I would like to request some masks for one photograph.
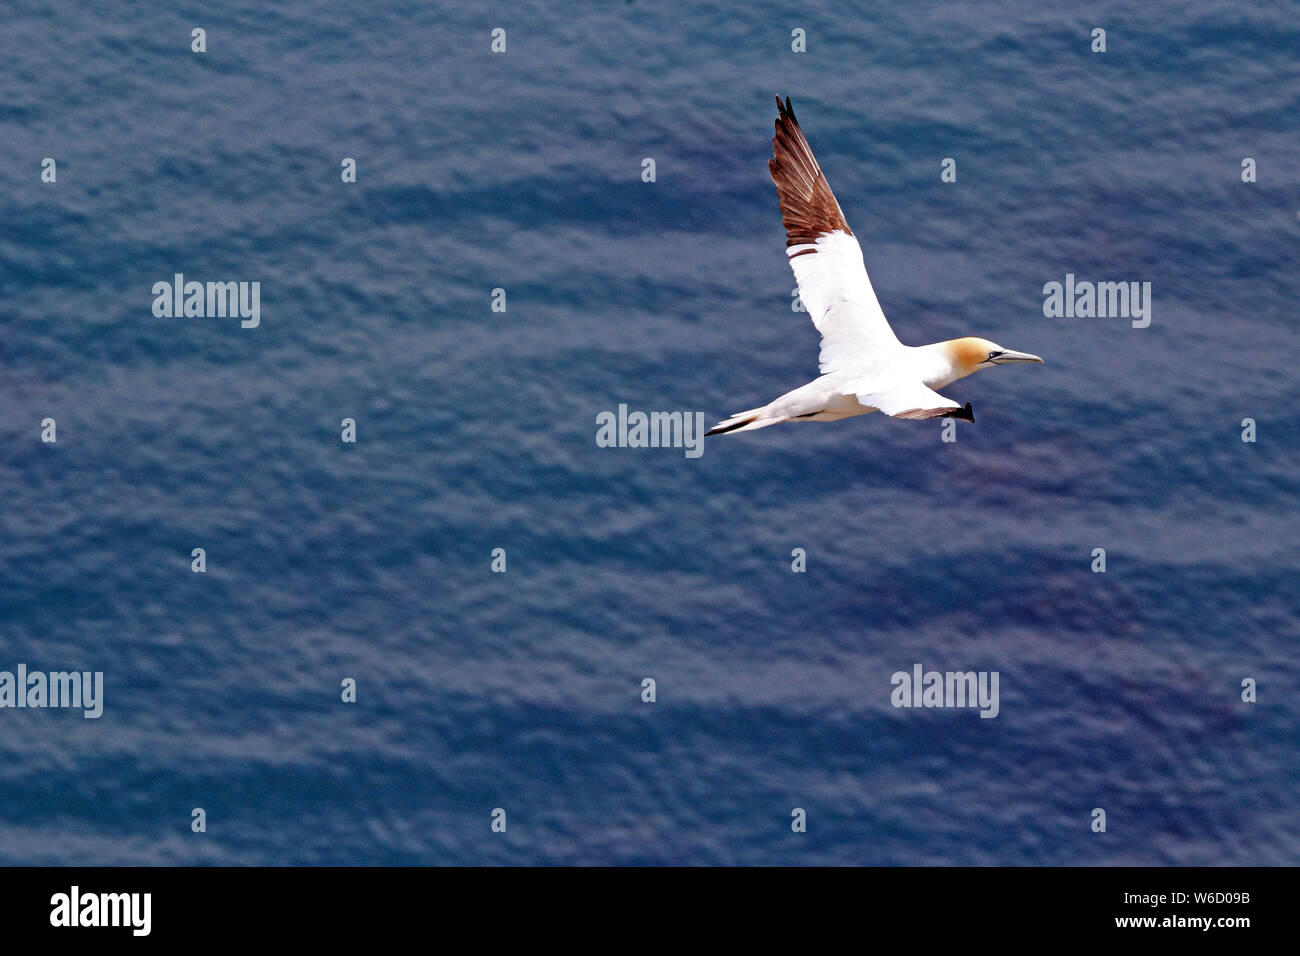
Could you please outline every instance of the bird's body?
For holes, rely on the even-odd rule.
[[[964,407],[934,391],[983,368],[1016,362],[1042,362],[1038,356],[1007,350],[985,339],[968,337],[917,347],[902,345],[883,314],[867,274],[860,249],[786,99],[783,105],[779,99],[770,173],[776,184],[787,235],[787,253],[798,283],[800,298],[822,336],[820,360],[821,376],[759,408],[740,413],[718,424],[708,434],[748,431],[787,421],[832,421],[876,411],[902,419],[953,417],[974,421],[969,402]]]

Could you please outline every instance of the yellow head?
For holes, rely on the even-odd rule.
[[[982,369],[1004,364],[1025,363],[1042,363],[1042,359],[1035,355],[1006,349],[989,340],[976,337],[965,337],[943,342],[944,350],[951,364],[955,378],[962,378]]]

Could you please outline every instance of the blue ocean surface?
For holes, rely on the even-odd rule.
[[[1300,301],[1300,5],[1293,3],[618,3],[83,3],[14,0],[0,14],[0,669],[103,672],[103,716],[67,709],[0,708],[0,864],[262,864],[1293,865],[1300,861],[1297,305]],[[708,439],[699,459],[678,448],[599,448],[596,416],[618,409],[701,411],[710,425],[814,378],[819,336],[794,303],[776,194],[767,170],[777,94],[788,95],[857,238],[885,312],[908,345],[978,334],[1047,362],[984,372],[944,390],[976,413],[945,443],[942,424],[872,416]],[[1043,287],[1066,278],[1152,283],[1151,322],[1045,316]],[[999,673],[1000,712],[892,706],[892,674],[924,669]],[[187,280],[261,282],[261,320],[154,316],[154,283]]]

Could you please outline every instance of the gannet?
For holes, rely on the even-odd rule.
[[[893,332],[879,304],[866,271],[861,250],[796,119],[788,97],[783,104],[779,96],[770,173],[776,185],[787,238],[786,252],[798,284],[799,295],[821,337],[819,378],[785,394],[766,405],[735,414],[710,430],[707,435],[753,430],[788,421],[833,421],[880,410],[891,417],[914,420],[944,417],[975,421],[969,401],[963,406],[934,391],[980,370],[1003,364],[1043,362],[1037,355],[1006,349],[984,338],[965,337],[918,347],[903,345]]]

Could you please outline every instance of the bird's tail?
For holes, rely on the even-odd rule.
[[[713,435],[752,430],[776,424],[787,419],[779,417],[764,418],[763,414],[766,410],[767,406],[753,409],[736,414],[714,426],[711,430],[705,433],[706,437]]]

